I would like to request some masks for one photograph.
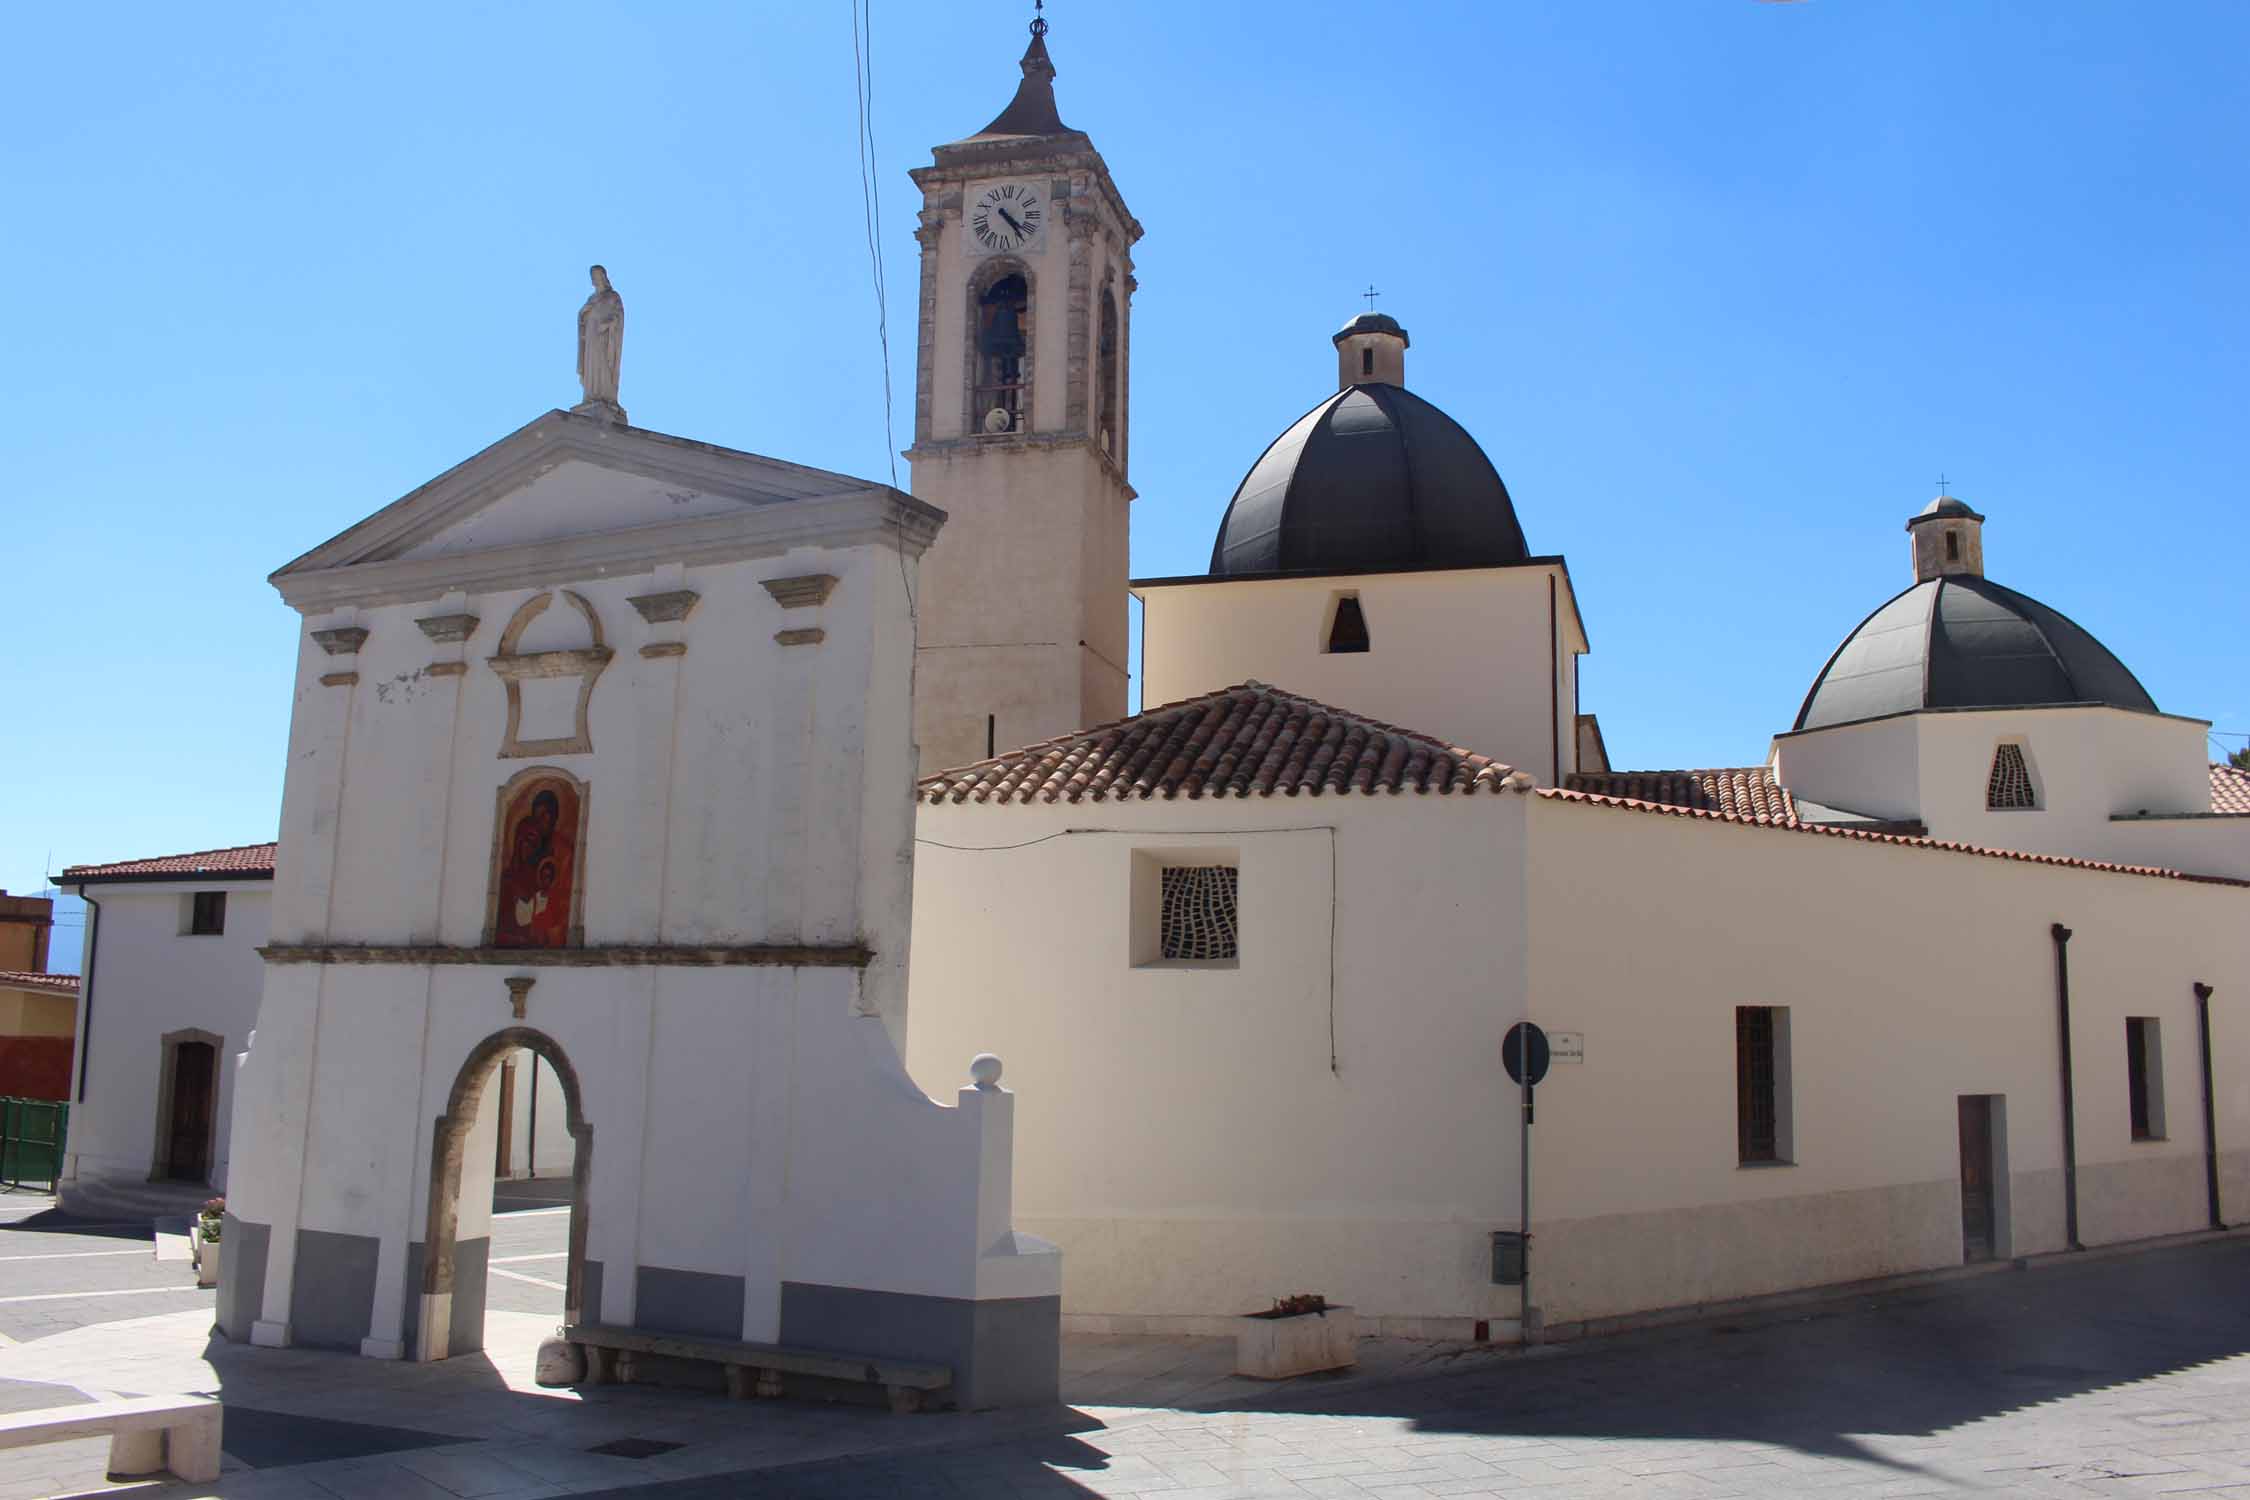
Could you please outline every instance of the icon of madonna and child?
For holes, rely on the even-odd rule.
[[[501,845],[493,926],[493,945],[505,948],[557,948],[569,946],[578,868],[581,790],[567,778],[543,776],[529,780],[508,796],[500,816]]]

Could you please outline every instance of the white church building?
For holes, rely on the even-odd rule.
[[[1015,1199],[1023,1228],[1064,1248],[1066,1327],[1215,1332],[1281,1294],[1314,1290],[1397,1332],[1488,1337],[1726,1299],[2201,1229],[2250,1212],[2250,1030],[2223,997],[2250,987],[2250,776],[2207,763],[2205,720],[2162,713],[2126,667],[2065,615],[1984,576],[1983,517],[1949,496],[1908,519],[1912,583],[1839,646],[1761,765],[1694,771],[1613,770],[1577,680],[1589,640],[1563,556],[1532,551],[1497,471],[1467,430],[1407,385],[1408,332],[1385,314],[1361,315],[1333,336],[1335,382],[1251,464],[1214,526],[1206,574],[1127,581],[1116,542],[1129,448],[1130,216],[1088,138],[1061,124],[1038,41],[1009,112],[921,172],[924,323],[914,485],[952,512],[924,576],[956,581],[947,633],[923,632],[910,1067],[935,1087],[966,1048],[993,1048],[1025,1082]],[[1142,603],[1142,713],[1122,718],[1101,688],[1127,590]],[[1503,1036],[1527,1020],[1557,1039],[1525,1146],[1524,1099],[1502,1070]],[[979,231],[980,210],[1047,186],[1070,210],[1020,245]],[[1003,643],[1023,670],[1005,685],[955,663],[958,642]],[[1041,352],[1034,375],[997,352],[992,327]]]
[[[2250,776],[2208,763],[2205,720],[2161,711],[2126,666],[2063,613],[1986,577],[1985,518],[1950,496],[1907,518],[1910,571],[1814,675],[1797,719],[1731,769],[1613,769],[1577,671],[1592,644],[1563,555],[1533,549],[1500,475],[1468,429],[1408,385],[1408,331],[1373,312],[1335,332],[1295,419],[1211,513],[1206,573],[1130,577],[1132,215],[1092,140],[1061,121],[1039,26],[1009,107],[919,169],[921,274],[912,493],[631,426],[616,398],[617,295],[600,275],[581,321],[583,404],[545,415],[274,575],[302,626],[280,839],[255,947],[263,962],[202,1020],[166,1008],[154,959],[87,963],[93,1081],[72,1128],[80,1175],[146,1176],[165,1040],[220,1038],[228,1249],[218,1317],[231,1338],[427,1358],[476,1347],[503,1059],[536,1054],[561,1093],[574,1195],[567,1317],[618,1326],[942,1359],[975,1405],[1052,1395],[1055,1330],[1216,1331],[1283,1294],[1317,1291],[1393,1333],[1505,1339],[1682,1306],[2207,1229],[2250,1213]],[[1548,1034],[1554,1063],[1530,1103],[1502,1069],[1502,1037],[1524,1021]],[[1142,712],[1126,712],[1131,599],[1142,604]],[[150,942],[194,912],[152,886]]]

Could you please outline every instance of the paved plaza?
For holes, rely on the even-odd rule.
[[[185,1264],[157,1260],[145,1227],[61,1221],[44,1200],[0,1197],[0,1409],[21,1410],[110,1395],[209,1390],[226,1400],[227,1468],[217,1486],[106,1484],[100,1441],[0,1453],[0,1500],[96,1493],[322,1500],[517,1500],[560,1495],[706,1500],[724,1496],[849,1497],[1143,1495],[1192,1500],[1226,1497],[1614,1496],[2033,1495],[2250,1494],[2250,1239],[2226,1237],[2128,1255],[2084,1257],[1528,1353],[1368,1340],[1360,1374],[1264,1385],[1232,1378],[1221,1340],[1072,1338],[1065,1352],[1065,1408],[1034,1412],[895,1416],[881,1410],[793,1401],[745,1403],[639,1387],[549,1393],[530,1383],[530,1353],[559,1310],[563,1216],[523,1188],[496,1218],[488,1355],[419,1367],[309,1351],[247,1351],[209,1338],[210,1293],[194,1291]]]

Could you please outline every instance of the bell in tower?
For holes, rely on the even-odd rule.
[[[920,304],[912,490],[951,518],[920,567],[915,729],[925,774],[1125,715],[1127,697],[1130,380],[1131,249],[1142,233],[1090,137],[1060,120],[1044,19],[1034,19],[1013,99],[982,131],[934,149],[932,163],[911,174],[922,193]]]

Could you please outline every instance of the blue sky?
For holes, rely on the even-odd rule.
[[[1903,522],[1944,474],[1986,516],[1989,572],[2075,616],[2120,652],[2165,708],[2250,731],[2241,577],[2250,139],[2250,8],[2230,0],[2144,5],[1613,0],[1609,3],[1135,5],[1056,0],[1051,39],[1064,118],[1093,136],[1143,225],[1133,343],[1136,573],[1200,571],[1227,497],[1264,444],[1330,387],[1329,335],[1371,281],[1414,336],[1408,379],[1477,434],[1511,487],[1534,550],[1567,553],[1593,638],[1584,692],[1620,765],[1755,762],[1841,635],[1909,579]],[[296,629],[265,574],[549,407],[575,401],[573,325],[589,261],[606,263],[629,307],[622,397],[638,424],[874,477],[887,475],[881,380],[857,170],[848,0],[785,5],[286,7],[263,16],[162,7],[36,7],[14,17],[0,127],[6,531],[0,886],[23,891],[63,864],[255,841],[274,833]],[[914,164],[993,116],[1013,91],[1028,3],[873,4],[874,92],[897,411],[911,413]]]

